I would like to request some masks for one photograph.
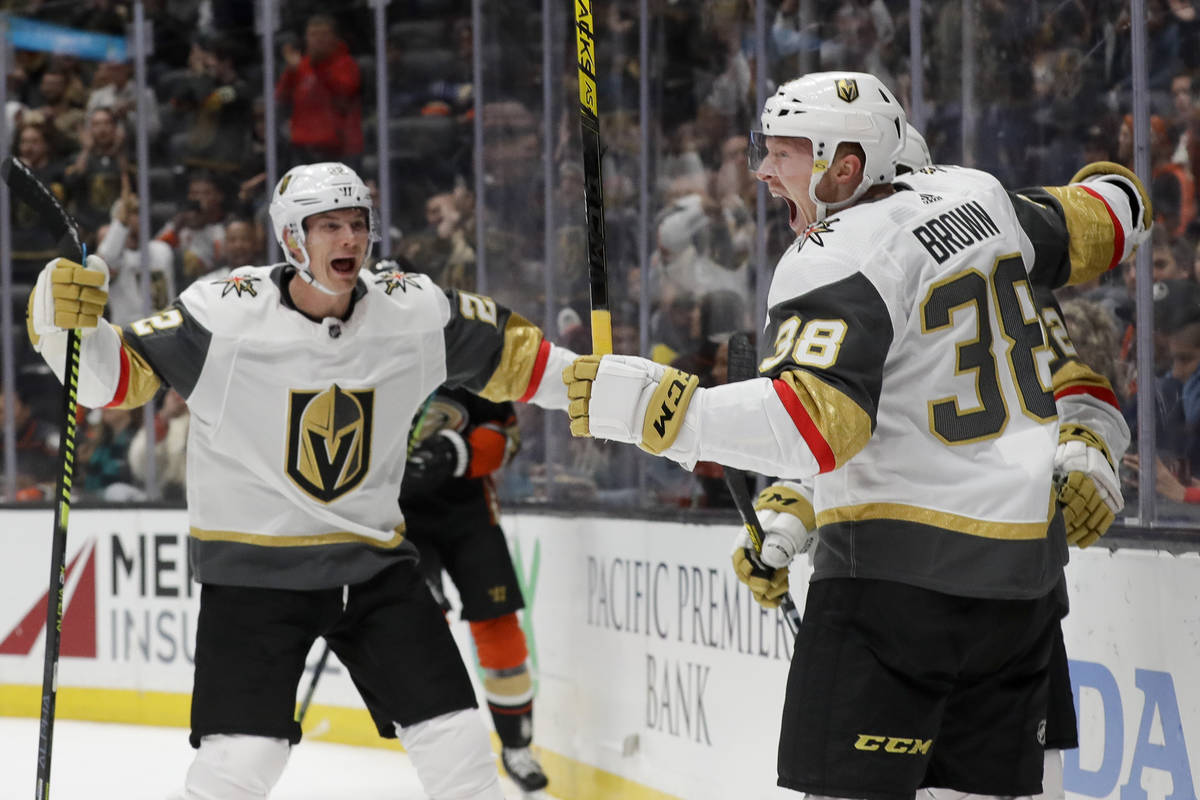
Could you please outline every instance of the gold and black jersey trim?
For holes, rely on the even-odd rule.
[[[1125,233],[1108,204],[1096,193],[1080,184],[1060,187],[1040,187],[1009,194],[1019,222],[1034,246],[1035,262],[1030,274],[1032,282],[1054,288],[1069,284],[1078,284],[1098,277],[1116,265],[1121,258]]]
[[[456,290],[445,290],[451,314],[444,330],[447,375],[446,386],[462,387],[493,402],[516,400],[523,396],[533,377],[543,339],[542,331],[526,319],[486,297]]]
[[[392,537],[382,541],[371,537],[349,532],[332,532],[320,534],[277,535],[259,534],[236,531],[203,529],[192,526],[189,530],[189,535],[197,540],[207,542],[227,542],[251,545],[259,547],[284,548],[320,546],[351,543],[364,544],[383,549],[390,549],[398,547],[405,541],[405,524],[403,523],[394,529]]]
[[[511,313],[504,329],[504,340],[500,361],[484,388],[479,393],[481,397],[496,403],[514,400],[524,395],[532,377],[543,337],[540,329],[516,313]]]
[[[820,545],[815,551],[813,581],[847,577],[898,582],[948,594],[967,597],[1018,599],[1042,598],[1060,583],[1067,554],[1062,518],[1057,512],[1048,522],[1037,524],[1041,534],[1034,538],[997,538],[969,535],[916,520],[890,518],[837,521],[820,525]],[[936,521],[949,522],[945,517]]]
[[[817,513],[817,526],[823,527],[840,523],[854,523],[872,520],[908,522],[949,532],[990,539],[1013,540],[1028,540],[1041,539],[1046,536],[1048,521],[1053,513],[1053,507],[1047,509],[1047,519],[1039,522],[1019,523],[988,521],[943,511],[905,504],[880,502],[830,508]]]
[[[121,331],[124,346],[131,357],[135,354],[154,375],[177,391],[186,399],[191,396],[207,358],[213,334],[196,319],[184,304],[178,300],[167,308],[151,317],[122,326]]]

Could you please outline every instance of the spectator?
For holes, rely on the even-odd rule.
[[[133,131],[138,110],[137,104],[136,85],[133,79],[133,64],[128,61],[102,62],[97,68],[94,80],[95,88],[89,97],[86,108],[89,112],[97,108],[110,108],[118,123],[124,124],[129,131]],[[153,89],[147,86],[143,96],[142,118],[145,123],[148,136],[153,140],[161,130],[158,102]]]
[[[1191,136],[1191,123],[1195,106],[1192,76],[1187,72],[1181,72],[1174,77],[1171,82],[1172,112],[1171,127],[1172,133],[1176,138],[1176,144],[1172,154],[1171,160],[1186,167],[1190,167],[1189,145]]]
[[[1150,119],[1150,147],[1153,181],[1151,187],[1151,195],[1158,225],[1165,228],[1173,241],[1183,235],[1196,216],[1196,195],[1192,172],[1179,164],[1171,161],[1172,149],[1166,124],[1162,117],[1153,114]],[[1120,162],[1133,168],[1133,119],[1131,115],[1126,115],[1119,133],[1118,144],[1118,154]]]
[[[122,325],[146,316],[148,311],[143,299],[142,291],[138,204],[137,196],[127,192],[113,206],[109,224],[102,229],[96,253],[109,265],[110,275],[108,318],[113,324]],[[151,309],[163,308],[175,296],[174,279],[174,262],[169,244],[156,240],[147,242],[151,275]]]
[[[159,231],[155,238],[171,247],[181,258],[183,282],[186,284],[210,272],[224,261],[225,211],[225,195],[218,179],[211,173],[198,171],[189,176],[185,207]]]
[[[80,144],[80,138],[86,117],[85,112],[70,101],[68,90],[70,76],[65,69],[56,64],[52,64],[41,74],[40,87],[42,104],[35,109],[51,124],[54,135],[50,142],[53,148],[55,158],[63,157],[75,152]]]
[[[12,197],[12,242],[13,280],[19,283],[32,284],[45,263],[58,254],[56,238],[49,232],[37,213],[17,197]],[[39,122],[39,112],[30,112],[24,115],[24,123],[17,129],[15,149],[19,158],[61,201],[64,197],[62,165],[52,160],[47,126]]]
[[[134,486],[128,455],[135,428],[135,413],[128,409],[103,408],[93,410],[89,415],[89,424],[84,433],[83,441],[79,449],[79,460],[83,473],[82,487],[85,492],[95,497],[111,501],[124,501],[144,499],[144,494]]]
[[[156,477],[164,501],[182,501],[185,495],[186,447],[190,419],[186,403],[175,389],[170,389],[164,394],[161,406],[157,411],[154,419]],[[134,435],[129,446],[128,457],[131,474],[138,486],[146,487],[147,432],[143,425]]]
[[[59,433],[33,415],[25,389],[18,384],[12,393],[17,462],[16,496],[7,500],[28,501],[38,501],[50,496],[58,474],[57,453],[59,442]],[[0,426],[3,425],[7,411],[8,394],[0,387]]]
[[[217,277],[222,270],[226,273],[240,266],[264,263],[265,258],[264,235],[261,226],[252,219],[236,217],[226,222],[224,234],[224,255],[221,268],[210,273],[205,277]]]
[[[347,46],[338,36],[334,18],[319,13],[308,20],[305,33],[306,51],[303,55],[295,46],[284,46],[283,57],[287,66],[276,87],[276,100],[291,106],[289,137],[294,163],[342,161],[357,169],[363,149],[360,71]]]
[[[188,107],[183,148],[183,163],[189,167],[206,169],[225,175],[240,175],[252,132],[247,120],[251,115],[251,92],[247,84],[237,73],[232,50],[227,44],[214,40],[198,45],[202,75],[186,85],[187,96],[176,94],[175,102]],[[253,171],[261,170],[261,163]]]
[[[121,196],[123,179],[127,179],[129,169],[125,149],[125,131],[117,122],[112,109],[101,107],[88,112],[86,125],[81,138],[82,148],[75,160],[66,168],[64,181],[74,216],[83,229],[86,238],[91,238],[99,227],[107,221],[112,205]]]

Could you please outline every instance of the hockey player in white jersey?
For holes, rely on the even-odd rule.
[[[787,204],[798,239],[780,260],[771,285],[760,379],[700,390],[694,377],[631,357],[581,357],[566,372],[573,432],[632,443],[683,463],[706,460],[798,480],[813,478],[813,520],[820,541],[789,678],[779,748],[779,785],[815,795],[870,798],[909,796],[923,785],[1002,797],[1037,794],[1041,784],[1047,674],[1054,634],[1066,604],[1057,590],[1067,543],[1052,488],[1059,429],[1049,361],[1031,286],[1082,282],[1123,260],[1150,225],[1144,191],[1134,177],[1102,171],[1083,175],[1080,183],[1012,196],[986,173],[961,169],[950,184],[930,192],[892,184],[907,125],[896,97],[872,75],[822,72],[786,84],[766,103],[755,140],[757,177]]]
[[[1051,381],[1060,420],[1060,443],[1055,456],[1055,482],[1063,508],[1068,543],[1086,548],[1105,533],[1123,504],[1115,464],[1129,444],[1129,432],[1114,392],[1106,379],[1079,359],[1054,295],[1048,288],[1034,285],[1033,290],[1053,357],[1050,362]],[[755,554],[745,534],[738,536],[733,552],[734,569],[762,605],[774,609],[787,589],[787,567],[796,555],[811,554],[816,541],[811,482],[780,481],[765,488],[755,502],[764,531],[762,556]],[[1049,676],[1042,792],[1034,800],[1060,800],[1064,797],[1062,750],[1078,748],[1078,735],[1067,658],[1060,630],[1055,639]],[[898,162],[897,183],[912,189],[915,184],[927,191],[936,190],[940,182],[954,183],[954,169],[934,166],[922,134],[909,124],[904,150]],[[917,795],[927,800],[962,799],[970,795],[929,787]],[[1118,174],[1125,168],[1110,166]]]
[[[555,378],[574,355],[549,343],[535,326],[484,296],[438,289],[426,276],[400,273],[359,275],[377,231],[369,191],[354,172],[340,163],[298,166],[283,176],[273,191],[269,215],[288,263],[236,269],[228,278],[194,283],[168,309],[120,328],[97,318],[107,284],[107,266],[95,256],[84,267],[59,259],[46,266],[29,301],[30,339],[55,370],[62,367],[67,327],[83,327],[78,400],[87,407],[142,405],[165,383],[181,392],[191,411],[188,451],[189,556],[201,589],[190,740],[199,749],[186,777],[185,800],[247,800],[267,797],[301,732],[293,717],[297,688],[311,644],[321,635],[349,671],[382,736],[401,739],[430,798],[502,798],[498,774],[466,669],[439,610],[425,588],[396,503],[406,459],[409,424],[424,398],[443,383],[464,387],[492,400],[526,400],[551,409],[566,406],[565,390],[557,379],[542,381],[547,368]]]

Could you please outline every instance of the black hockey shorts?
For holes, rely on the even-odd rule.
[[[462,618],[469,621],[490,620],[524,608],[523,596],[514,570],[505,535],[500,526],[491,524],[462,524],[449,518],[437,524],[425,521],[409,521],[405,536],[419,549],[421,569],[427,580],[440,587],[442,569],[448,574],[457,589],[462,601]]]
[[[1049,666],[1060,619],[1067,609],[1058,593],[1034,600],[979,599],[948,595],[895,582],[863,579],[829,579],[811,582],[787,684],[779,747],[779,786],[814,794],[853,798],[910,800],[918,787],[933,786],[986,795],[1033,795],[1041,790]]]
[[[1049,675],[1049,699],[1046,726],[1046,748],[1064,750],[1078,748],[1078,736],[1077,719],[1069,672],[1068,660],[1060,624],[1056,633]]]
[[[393,721],[408,725],[454,711],[476,707],[473,687],[447,625],[412,560],[391,565],[364,583],[351,586],[343,610],[343,589],[296,591],[206,584],[202,586],[196,645],[190,741],[197,748],[201,737],[210,734],[244,734],[286,739],[295,745],[301,738],[301,728],[294,720],[299,684],[310,648],[318,636],[323,636],[347,670],[370,711],[381,736],[395,738]]]

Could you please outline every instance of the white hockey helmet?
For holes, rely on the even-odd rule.
[[[765,102],[761,117],[761,130],[751,131],[751,169],[756,170],[766,153],[765,137],[776,136],[805,138],[811,141],[813,149],[813,172],[808,192],[817,209],[817,220],[854,202],[873,185],[890,183],[894,179],[896,165],[904,146],[907,122],[905,112],[892,92],[876,77],[867,73],[845,72],[809,73],[783,85]],[[837,203],[825,203],[816,196],[816,188],[841,143],[858,143],[865,155],[862,180],[849,199]]]
[[[904,148],[900,155],[898,162],[898,172],[914,172],[934,164],[927,144],[923,136],[911,123],[907,123],[907,128]]]
[[[369,229],[369,245],[363,261],[370,255],[371,244],[379,239],[377,218],[373,208],[371,192],[355,171],[346,165],[334,161],[295,166],[280,179],[273,192],[269,208],[269,213],[276,238],[287,261],[296,267],[306,281],[327,294],[336,294],[318,282],[312,274],[305,242],[304,220],[312,215],[345,208],[362,208],[367,210]],[[288,239],[299,249],[302,260],[295,255],[288,246]]]

